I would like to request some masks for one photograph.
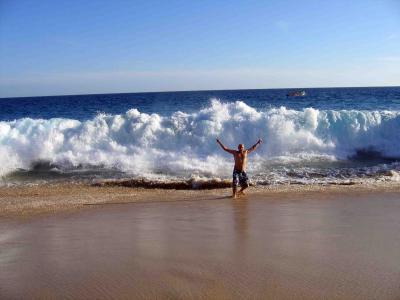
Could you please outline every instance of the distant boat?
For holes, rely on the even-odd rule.
[[[301,97],[306,96],[306,92],[303,90],[301,91],[297,91],[289,92],[287,95],[287,97]]]

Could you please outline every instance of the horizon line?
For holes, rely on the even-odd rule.
[[[30,98],[57,97],[83,96],[106,95],[112,95],[133,94],[170,93],[200,92],[225,91],[246,91],[261,90],[277,90],[300,89],[330,89],[353,88],[393,88],[400,87],[400,85],[383,85],[381,86],[334,86],[312,87],[295,87],[273,88],[252,88],[248,89],[244,88],[232,89],[213,89],[185,90],[172,90],[154,91],[132,92],[122,92],[100,93],[76,94],[68,94],[48,95],[22,96],[0,97],[0,99],[7,99]]]

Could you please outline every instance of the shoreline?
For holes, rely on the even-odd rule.
[[[71,183],[59,183],[28,186],[0,187],[0,219],[29,219],[35,217],[54,214],[62,212],[72,212],[101,206],[109,204],[146,203],[162,202],[214,200],[231,198],[231,188],[226,188],[195,190],[163,189],[158,188],[150,189],[138,187],[114,186],[105,186]],[[301,198],[319,196],[328,197],[342,194],[377,193],[400,193],[400,182],[381,182],[373,184],[358,183],[350,185],[327,185],[315,184],[301,185],[295,184],[260,186],[254,186],[249,188],[245,197],[248,201],[253,198],[278,200],[282,198]]]

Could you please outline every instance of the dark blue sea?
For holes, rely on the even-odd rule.
[[[0,98],[0,174],[2,184],[34,184],[52,181],[92,181],[111,178],[142,178],[159,181],[180,180],[215,180],[231,178],[233,158],[216,144],[215,139],[219,137],[226,146],[235,149],[240,142],[250,148],[260,137],[265,142],[250,156],[248,172],[255,184],[261,185],[295,183],[302,184],[315,183],[319,184],[342,183],[357,181],[378,181],[397,180],[400,167],[400,87],[365,88],[328,88],[304,89],[306,96],[288,96],[294,89],[205,91],[117,94],[8,98]]]

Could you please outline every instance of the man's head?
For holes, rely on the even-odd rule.
[[[238,146],[238,150],[241,151],[245,150],[244,149],[244,144],[239,144]]]

